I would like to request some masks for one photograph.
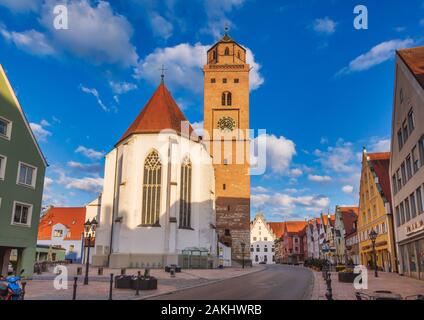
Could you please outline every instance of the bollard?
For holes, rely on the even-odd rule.
[[[134,295],[139,296],[140,282],[141,277],[141,273],[142,272],[138,271],[137,279],[136,290],[136,294]]]
[[[98,270],[98,274],[99,276],[103,275],[103,267],[99,267]]]
[[[327,300],[333,300],[332,290],[331,283],[331,274],[329,273],[327,278],[326,281],[327,289],[326,296]]]
[[[74,277],[73,293],[73,295],[72,300],[76,300],[77,285],[78,277]]]
[[[112,300],[112,296],[113,284],[113,278],[114,274],[112,274],[114,273],[110,274],[110,280],[109,295],[109,300]]]
[[[82,267],[78,267],[77,270],[77,275],[82,275]]]
[[[126,268],[122,268],[121,271],[121,275],[126,275]]]
[[[175,278],[175,267],[172,267],[170,270],[170,276],[173,278]]]
[[[21,297],[23,301],[25,299],[25,295],[27,282],[25,281],[23,281],[22,284],[22,290]]]

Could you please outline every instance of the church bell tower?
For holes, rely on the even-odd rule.
[[[248,261],[250,254],[250,187],[249,164],[249,76],[250,66],[246,62],[246,50],[226,34],[226,35],[207,51],[207,63],[204,67],[204,126],[205,132],[204,141],[208,145],[209,151],[213,158],[215,171],[215,188],[217,229],[219,241],[232,248],[232,259],[240,261],[243,257],[242,248],[244,243],[244,259]]]

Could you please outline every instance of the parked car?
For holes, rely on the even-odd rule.
[[[265,265],[267,263],[264,261],[262,261],[258,264]]]

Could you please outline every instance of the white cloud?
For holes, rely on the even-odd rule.
[[[320,18],[315,20],[313,26],[313,28],[316,32],[326,34],[333,34],[336,30],[337,23],[328,17],[324,17],[326,18]]]
[[[102,169],[103,168],[101,164],[97,163],[86,164],[78,162],[72,161],[70,161],[67,163],[68,167],[69,167],[76,170],[80,172],[99,173]]]
[[[303,171],[301,169],[297,168],[293,169],[290,170],[290,175],[294,177],[298,177],[302,175],[303,173]]]
[[[10,10],[17,13],[35,11],[37,11],[40,3],[39,0],[0,0],[0,6],[2,6],[6,7]]]
[[[270,135],[266,134],[266,161],[267,165],[273,173],[278,174],[290,174],[289,168],[292,161],[293,156],[296,154],[296,150],[294,142],[282,136],[278,137],[274,135]],[[263,135],[255,138],[253,142],[256,150],[258,150],[258,140],[263,139]]]
[[[222,36],[224,30],[223,26],[228,25],[230,28],[233,24],[226,15],[235,9],[242,7],[246,0],[204,0],[205,6],[205,10],[207,17],[207,26],[201,31],[208,33],[212,35],[217,39]]]
[[[194,129],[196,134],[199,136],[203,136],[204,132],[204,122],[202,121],[198,122],[195,122],[191,124],[193,128]]]
[[[383,42],[375,46],[369,51],[359,56],[350,62],[348,66],[339,71],[337,75],[348,74],[354,72],[358,72],[367,70],[375,66],[383,63],[393,58],[396,50],[404,48],[410,47],[414,44],[414,40],[408,38],[404,40],[398,39]]]
[[[312,175],[308,175],[308,179],[309,181],[321,183],[322,182],[328,182],[332,181],[332,178],[329,176]]]
[[[97,193],[102,191],[103,185],[103,178],[83,177],[85,178],[68,178],[68,182],[66,184],[66,188],[69,189],[76,189],[78,190]]]
[[[100,97],[99,93],[98,93],[97,89],[93,88],[89,88],[84,86],[80,84],[80,88],[82,92],[89,94],[95,97],[99,106],[106,112],[109,112],[110,110],[103,102]]]
[[[171,87],[184,88],[200,93],[203,91],[203,73],[202,68],[206,62],[207,50],[212,46],[199,43],[192,45],[186,43],[182,43],[173,47],[159,48],[141,60],[135,70],[134,76],[138,79],[142,78],[152,84],[157,84],[159,81],[159,69],[163,64],[167,69],[165,78],[165,82]],[[252,68],[250,75],[250,90],[258,89],[264,82],[264,80],[260,73],[261,65],[255,61],[254,56],[251,50],[247,48],[247,62]]]
[[[44,34],[32,29],[32,30],[25,31],[21,32],[9,31],[0,25],[0,34],[5,40],[14,44],[17,48],[31,54],[41,56],[51,55],[55,54],[55,50],[49,41]]]
[[[30,123],[30,126],[34,134],[38,141],[42,142],[46,142],[48,137],[52,135],[52,133],[44,128],[43,124],[41,122],[40,124],[34,123]]]
[[[119,95],[124,94],[131,91],[135,90],[138,88],[136,84],[127,82],[118,82],[110,81],[109,84],[113,91],[115,93]]]
[[[369,152],[389,152],[391,148],[391,142],[390,138],[386,138],[388,139],[382,139],[376,140],[371,144]]]
[[[294,212],[296,209],[310,211],[318,211],[322,210],[330,205],[330,200],[328,197],[320,195],[318,196],[311,195],[305,196],[294,196],[287,194],[283,193],[279,193],[269,194],[260,193],[258,194],[252,194],[251,198],[253,207],[258,208],[266,206],[272,207],[274,211],[282,210],[286,211]]]
[[[75,151],[77,153],[78,153],[82,154],[88,158],[93,159],[99,159],[103,158],[105,154],[101,151],[97,151],[93,149],[85,147],[80,145]]]
[[[267,188],[260,186],[256,186],[258,187],[253,187],[251,188],[251,192],[258,193],[267,193],[269,190]]]
[[[49,178],[50,177],[45,177],[44,182],[44,189],[46,190],[50,188],[53,183],[53,179]]]
[[[173,25],[162,16],[156,12],[152,12],[149,17],[152,31],[155,36],[162,38],[166,40],[172,36],[173,32]]]
[[[340,139],[334,147],[328,147],[326,151],[315,150],[315,154],[318,158],[316,161],[320,163],[326,169],[339,173],[351,173],[357,169],[355,161],[356,159],[352,143],[341,140]]]
[[[354,187],[350,185],[347,185],[342,187],[342,191],[347,194],[352,194],[354,190]]]
[[[86,0],[65,0],[60,4],[65,4],[68,10],[68,14],[69,30],[58,30],[54,28],[52,21],[54,20],[53,7],[57,4],[55,0],[47,0],[43,7],[42,14],[40,20],[43,25],[48,31],[56,46],[79,57],[85,58],[96,64],[119,64],[125,66],[131,66],[136,65],[138,58],[135,48],[130,40],[133,34],[133,28],[124,16],[114,13],[109,3],[104,1],[99,1],[91,6],[90,2]]]

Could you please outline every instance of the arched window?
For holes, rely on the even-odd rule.
[[[232,104],[232,93],[227,91],[222,93],[222,105],[225,106],[231,106]]]
[[[179,224],[180,228],[191,228],[191,193],[192,171],[192,165],[189,158],[187,156],[183,162],[181,167],[180,190],[180,209]]]
[[[159,225],[160,204],[161,194],[161,178],[162,168],[158,152],[153,150],[147,157],[144,163],[143,193],[142,208],[142,225],[149,226],[155,226]]]
[[[228,47],[227,48],[226,46],[224,55],[228,56],[229,54],[230,56],[230,51]]]

